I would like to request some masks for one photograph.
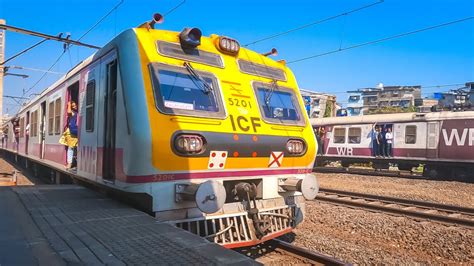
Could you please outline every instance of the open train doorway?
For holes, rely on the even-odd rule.
[[[66,124],[69,129],[71,136],[78,138],[78,130],[79,126],[78,113],[77,113],[80,107],[79,104],[79,81],[75,81],[72,85],[68,86],[67,90],[66,117]],[[74,168],[78,165],[77,158],[78,158],[77,153],[77,144],[72,150],[72,161],[68,158],[67,161],[68,167]],[[71,148],[68,148],[69,152]],[[66,155],[69,156],[71,155]]]
[[[46,101],[43,101],[40,106],[40,158],[43,159],[44,159],[45,143],[45,130],[46,112]]]
[[[104,139],[103,160],[102,171],[104,180],[113,181],[115,180],[115,157],[116,135],[116,120],[117,76],[117,59],[107,64],[106,69],[106,76],[107,74],[106,83],[105,101]]]

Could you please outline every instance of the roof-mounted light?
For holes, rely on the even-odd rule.
[[[234,55],[238,54],[238,53],[240,49],[240,44],[234,39],[228,37],[222,36],[221,35],[218,39],[217,46],[218,50],[219,50],[224,53]]]
[[[201,39],[202,33],[200,29],[196,28],[186,28],[182,30],[182,31],[179,35],[180,42],[182,47],[185,49],[193,49],[200,45],[201,43]]]

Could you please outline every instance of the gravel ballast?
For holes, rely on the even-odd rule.
[[[296,245],[324,253],[350,263],[357,264],[394,264],[398,265],[417,264],[457,264],[474,265],[474,230],[469,228],[453,226],[407,217],[399,217],[383,213],[378,213],[315,201],[307,201],[305,221],[296,228],[293,234],[284,236],[284,240],[291,241]],[[317,173],[321,187],[342,190],[404,198],[422,200],[469,207],[473,207],[474,185],[458,182],[422,180],[416,180],[401,178],[366,176],[361,176],[350,174],[335,174]]]

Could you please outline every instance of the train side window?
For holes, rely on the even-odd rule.
[[[346,132],[345,128],[335,128],[334,131],[334,143],[345,143],[346,133]]]
[[[348,138],[349,144],[357,144],[361,143],[361,128],[357,128],[359,127],[355,128],[349,128]]]
[[[48,135],[53,135],[54,127],[54,101],[53,101],[49,103],[48,108]]]
[[[94,116],[95,96],[95,80],[92,80],[88,82],[86,89],[86,107],[85,105],[86,111],[86,123],[85,127],[87,132],[93,132],[94,130]]]
[[[30,128],[30,135],[33,137],[37,136],[37,117],[38,111],[35,111],[31,113],[30,120],[31,121]]]
[[[405,143],[408,144],[415,144],[416,142],[416,135],[417,127],[414,125],[407,125],[405,129]]]
[[[61,108],[61,98],[59,98],[55,101],[54,116],[54,131],[55,135],[59,135],[61,132],[60,126]]]
[[[20,138],[24,137],[24,133],[25,127],[24,122],[24,118],[22,118],[24,117],[20,118],[19,125],[20,129],[19,136]]]

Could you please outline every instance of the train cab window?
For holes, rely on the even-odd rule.
[[[25,118],[20,118],[19,125],[20,130],[19,135],[20,138],[24,137],[25,126],[24,119]]]
[[[209,73],[198,71],[193,68],[189,71],[185,68],[172,67],[159,64],[150,64],[150,70],[152,78],[155,99],[155,103],[159,111],[166,114],[177,114],[193,116],[212,117],[218,117],[223,118],[225,113],[220,95],[220,90],[217,84],[217,79]]]
[[[408,144],[415,144],[416,142],[416,137],[417,129],[415,125],[407,125],[405,128],[405,143]]]
[[[349,128],[348,136],[348,140],[349,144],[357,144],[361,143],[361,128]]]
[[[59,135],[61,132],[60,124],[61,112],[61,98],[59,98],[55,100],[54,107],[54,133],[55,135]]]
[[[91,132],[94,131],[94,115],[95,95],[95,80],[92,80],[87,83],[86,90],[86,107],[85,105],[86,113],[86,122],[85,126],[87,132]]]
[[[264,120],[271,123],[288,124],[296,124],[300,125],[304,124],[301,113],[301,109],[296,96],[295,97],[294,91],[288,88],[284,88],[273,84],[254,83],[254,87],[255,91],[262,115]]]
[[[345,128],[334,128],[334,137],[333,142],[336,143],[345,143],[346,133],[346,132]]]
[[[53,135],[54,133],[54,101],[53,101],[49,103],[48,108],[48,135]]]

